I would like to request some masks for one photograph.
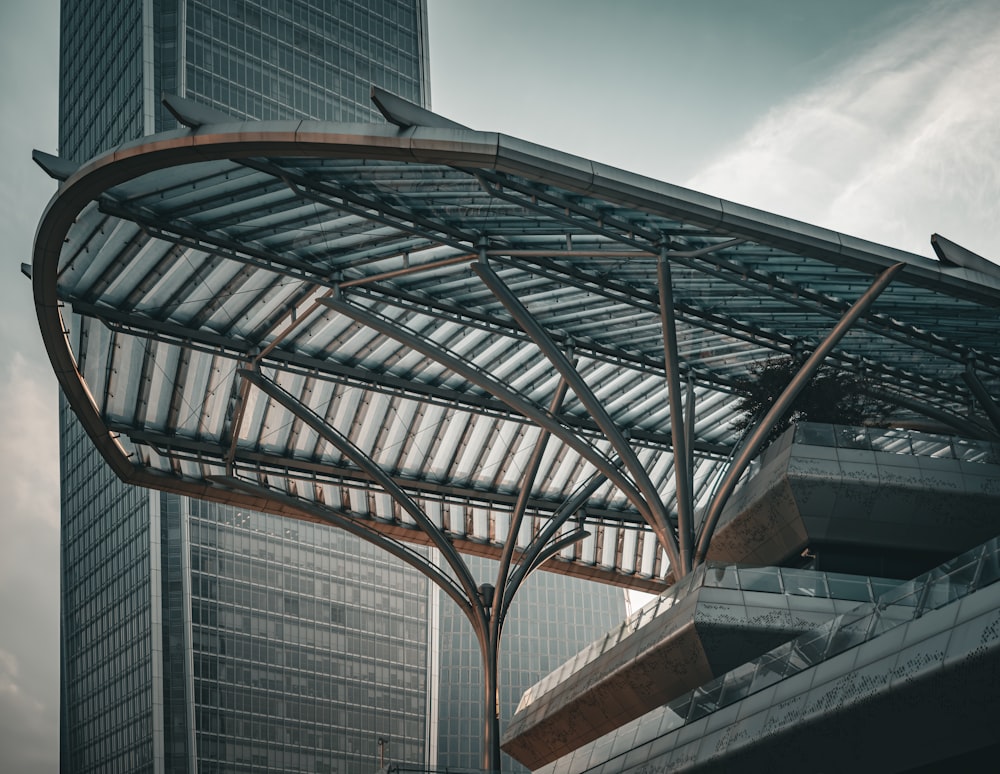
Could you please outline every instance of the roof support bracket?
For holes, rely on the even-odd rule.
[[[973,363],[969,361],[962,375],[963,379],[968,386],[996,430],[1000,431],[1000,408],[976,374]]]

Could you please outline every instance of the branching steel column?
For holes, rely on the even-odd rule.
[[[663,336],[665,372],[667,383],[673,445],[678,519],[678,536],[680,564],[673,574],[678,581],[691,570],[694,539],[691,468],[680,388],[678,345],[673,301],[671,272],[666,249],[662,248],[657,264],[657,275],[660,304],[660,313]]]
[[[697,513],[695,508],[696,500],[694,488],[695,462],[694,458],[696,422],[696,402],[695,385],[693,377],[690,373],[686,383],[685,414],[684,423],[687,446],[689,469],[689,480],[691,484],[691,531],[692,539],[691,546],[693,551],[695,544],[695,538],[698,534]],[[692,570],[694,566],[694,560],[692,555]]]
[[[963,379],[967,384],[995,428],[1000,432],[1000,408],[978,377],[971,362],[969,362],[963,374]]]
[[[809,358],[754,429],[733,461],[711,503],[699,536],[694,562],[698,564],[704,561],[714,530],[723,510],[739,479],[765,440],[773,425],[790,406],[818,368],[851,327],[868,309],[906,264],[898,263],[884,270],[855,304],[851,306]]]
[[[551,433],[543,428],[534,448],[521,480],[521,487],[512,514],[506,542],[503,549],[496,580],[496,589],[501,590],[505,589],[512,557],[514,552],[517,537],[540,464]],[[561,379],[555,391],[549,409],[553,416],[558,412],[567,391],[567,383],[565,379]],[[497,628],[497,639],[499,639],[499,629],[502,625],[501,616],[494,615],[494,624]],[[506,606],[500,606],[504,613]]]
[[[542,557],[545,547],[559,528],[576,512],[583,506],[586,502],[607,480],[602,474],[596,474],[590,481],[576,491],[553,515],[545,527],[525,552],[518,567],[511,576],[503,591],[503,610],[505,615],[518,589],[530,573],[544,562],[551,554]],[[575,531],[573,540],[568,542],[574,542],[584,536],[576,535],[580,531]]]
[[[486,679],[487,701],[483,709],[491,709],[491,714],[485,719],[493,731],[494,749],[490,749],[490,769],[496,771],[500,768],[499,745],[499,688],[498,657],[503,624],[510,601],[505,593],[511,561],[514,551],[517,537],[540,464],[551,433],[543,428],[521,479],[521,488],[513,511],[496,578],[489,621],[488,658],[484,658],[484,667],[488,672]],[[549,409],[553,416],[557,413],[567,392],[567,382],[562,378],[556,388]]]
[[[645,499],[645,507],[639,511],[649,515],[648,523],[667,552],[673,567],[680,567],[677,545],[661,499],[647,472],[617,426],[565,355],[492,269],[487,264],[484,255],[480,262],[472,265],[473,269],[567,382],[591,415],[623,462]]]
[[[410,347],[441,364],[492,395],[510,408],[549,431],[592,464],[620,490],[648,523],[651,518],[649,508],[642,495],[612,461],[545,410],[536,405],[476,367],[452,355],[435,344],[426,340],[397,324],[371,313],[360,307],[342,300],[330,299],[323,303],[342,314]]]
[[[419,527],[431,540],[455,573],[460,583],[471,599],[479,595],[474,581],[459,553],[424,512],[395,482],[380,466],[345,436],[330,426],[320,417],[273,381],[254,371],[240,370],[240,376],[245,379],[306,424],[321,437],[333,445],[373,479],[405,510],[411,515]]]
[[[332,444],[375,480],[392,498],[412,516],[422,531],[428,535],[456,576],[468,599],[467,604],[461,605],[473,626],[482,653],[485,679],[484,691],[483,767],[491,771],[500,771],[500,750],[498,702],[498,638],[495,634],[497,611],[494,593],[484,593],[485,588],[477,588],[471,573],[460,555],[422,510],[381,468],[377,463],[345,437],[275,383],[257,372],[241,370],[241,376],[311,427],[317,434]],[[426,571],[420,568],[423,573],[437,580]]]

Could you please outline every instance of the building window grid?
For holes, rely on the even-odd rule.
[[[79,672],[71,690],[87,692],[77,705],[76,717],[86,718],[89,738],[96,741],[71,750],[73,760],[87,760],[89,771],[146,770],[151,760],[150,640],[148,533],[145,524],[146,493],[120,494],[122,487],[111,487],[106,495],[84,433],[64,433],[64,472],[71,495],[63,501],[70,516],[65,520],[67,593],[79,605],[68,641],[71,645],[70,669]],[[138,36],[123,44],[113,36],[138,27],[127,15],[137,13],[138,5],[123,0],[94,6],[101,14],[98,19],[64,18],[63,37],[72,36],[72,57],[64,57],[64,91],[61,102],[63,116],[60,146],[63,155],[80,158],[141,134],[143,127],[141,100],[137,97],[141,76]],[[301,87],[295,78],[320,75],[325,88],[348,93],[354,104],[347,104],[340,117],[348,120],[372,116],[366,85],[354,81],[347,72],[319,64],[315,55],[290,60],[294,69],[286,72],[294,98],[309,100],[309,111],[318,113],[319,103],[331,96]],[[422,665],[426,655],[426,642],[414,650],[408,643],[419,615],[406,615],[427,601],[409,593],[411,583],[395,580],[399,573],[392,572],[390,587],[394,598],[412,602],[404,612],[404,649]],[[398,734],[411,733],[415,740],[393,750],[413,759],[422,754],[422,714],[408,712],[415,705],[407,701],[403,712],[391,721]],[[331,582],[319,580],[309,587],[308,573],[301,569],[295,573],[274,574],[284,586],[317,599]],[[339,613],[346,621],[349,610],[377,603],[375,593],[355,589],[344,595]],[[347,740],[345,753],[367,770],[372,758],[360,739]],[[363,8],[341,3],[375,34],[387,23],[379,19],[369,22]],[[339,559],[332,551],[315,558],[315,566],[326,574]],[[108,533],[128,536],[109,557],[102,548]],[[385,8],[388,19],[407,16],[394,2],[373,4],[373,8]],[[392,682],[400,675],[376,664],[375,683]],[[288,107],[272,99],[267,117],[287,117]],[[109,721],[117,722],[123,712],[137,718],[132,724],[108,731]],[[426,690],[422,671],[413,679],[417,689],[405,688],[408,697]],[[124,673],[109,675],[111,663],[117,668],[134,657],[139,663]],[[253,756],[255,764],[276,762],[274,750]],[[216,753],[232,759],[232,747],[215,740]],[[86,326],[71,320],[70,327],[73,337],[86,336]],[[265,105],[263,77],[258,89],[245,92]],[[322,20],[324,31],[336,22],[328,16],[314,15],[312,26]],[[239,598],[259,587],[256,581],[233,592]],[[94,96],[91,84],[114,84],[101,95]],[[366,64],[373,79],[392,75]],[[345,34],[351,45],[366,46],[366,42]],[[395,638],[380,638],[384,646],[397,647]],[[418,101],[417,80],[406,79]],[[111,714],[100,711],[111,702],[119,705]],[[370,566],[372,551],[367,550],[361,565]],[[299,552],[299,559],[307,564],[313,554]],[[107,611],[116,605],[119,615],[114,621]],[[338,63],[350,64],[348,56],[337,54]],[[118,72],[117,78],[97,78],[107,72]],[[95,512],[102,515],[99,524],[90,520]],[[277,761],[292,762],[279,751]],[[89,59],[93,66],[87,69],[78,66]],[[311,658],[307,652],[299,661],[300,666]],[[123,677],[112,690],[112,677]],[[416,53],[406,55],[407,61],[417,61]],[[233,8],[257,5],[243,2]],[[204,73],[206,83],[211,84],[210,73]],[[240,562],[232,550],[234,567]],[[360,676],[355,690],[363,690]],[[368,51],[378,57],[377,46]],[[410,13],[410,30],[416,28]],[[382,84],[396,91],[392,82]],[[248,69],[229,74],[244,75]],[[281,8],[287,15],[290,4]],[[132,587],[134,594],[122,593]]]
[[[244,741],[235,745],[245,763],[248,745],[258,750],[249,759],[261,759],[261,741],[242,736],[260,712],[277,726],[294,711],[300,744],[328,740],[331,723],[355,749],[358,763],[370,764],[371,756],[354,730],[368,726],[355,707],[370,704],[393,731],[395,753],[422,754],[425,692],[426,628],[426,589],[413,589],[413,573],[401,571],[365,543],[345,542],[346,535],[309,524],[293,524],[275,517],[258,517],[252,522],[235,509],[191,501],[191,561],[197,696],[217,704],[202,718],[226,717],[226,734],[203,733],[199,724],[198,750],[225,760],[232,750],[221,743],[235,734]],[[376,629],[371,608],[387,610],[389,620],[401,623]],[[403,665],[380,666],[379,655],[404,654]],[[333,584],[331,572],[347,569],[347,584]],[[355,586],[353,582],[372,584],[378,579],[387,587],[385,591]],[[351,758],[351,752],[332,748],[315,752]],[[273,666],[263,667],[243,661],[255,655]],[[268,756],[282,740],[267,740]],[[329,633],[331,648],[325,648],[323,632]],[[363,650],[375,653],[376,658],[359,657]],[[250,601],[251,615],[240,607]]]
[[[359,29],[341,22],[336,15],[311,6],[303,17],[294,18],[287,13],[267,13],[254,11],[250,19],[231,19],[224,8],[214,8],[205,3],[194,2],[189,20],[188,36],[190,51],[188,66],[189,96],[202,98],[246,116],[255,114],[250,107],[264,109],[257,117],[268,119],[307,117],[329,120],[368,120],[375,115],[368,98],[368,83],[373,82],[416,101],[422,100],[418,79],[404,72],[406,67],[415,68],[419,55],[417,49],[398,51],[387,47],[380,35],[399,46],[403,41],[417,41],[387,19],[384,6],[370,13],[355,8]],[[331,42],[339,36],[339,49]]]

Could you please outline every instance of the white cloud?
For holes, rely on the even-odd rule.
[[[53,770],[58,761],[56,714],[47,712],[46,706],[23,688],[18,659],[11,653],[0,649],[0,715],[3,719],[0,729],[0,757],[6,770],[19,772]]]
[[[41,703],[24,693],[18,681],[20,671],[17,659],[14,655],[0,648],[0,694],[4,701],[14,701],[22,711],[27,710],[27,716],[39,715],[43,707]]]
[[[59,523],[58,468],[52,461],[58,460],[57,402],[55,384],[46,362],[30,361],[19,351],[10,352],[10,368],[0,370],[0,393],[5,409],[0,415],[0,458],[4,463],[0,470],[0,477],[5,499],[5,526],[27,526],[11,522],[40,521],[56,529]]]
[[[1000,165],[995,155],[1000,140],[1000,8],[984,2],[941,5],[912,20],[887,37],[875,42],[822,84],[770,112],[751,131],[688,183],[693,188],[922,254],[930,254],[929,235],[936,231],[986,256],[1000,259]]]
[[[5,409],[0,414],[0,488],[4,493],[4,505],[0,512],[0,526],[5,537],[0,544],[0,606],[4,622],[0,630],[0,770],[26,772],[51,771],[58,767],[59,625],[59,513],[57,452],[56,389],[48,364],[29,359],[12,345],[18,338],[4,336],[0,338],[0,397]]]

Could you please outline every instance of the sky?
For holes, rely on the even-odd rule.
[[[1000,258],[1000,7],[991,0],[704,0],[695,4],[683,0],[428,0],[433,110],[475,129],[498,131],[776,213],[930,256],[929,237],[935,231],[990,259]],[[18,268],[30,259],[34,228],[55,185],[29,160],[32,148],[57,153],[58,1],[6,0],[0,3],[0,449],[0,746],[0,770],[32,774],[58,768],[58,473],[56,387],[37,332],[29,284]]]

